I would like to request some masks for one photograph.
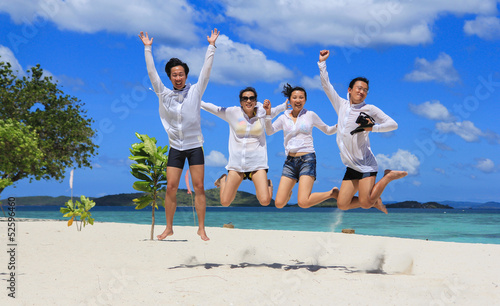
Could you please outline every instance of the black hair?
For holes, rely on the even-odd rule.
[[[351,88],[352,89],[354,85],[357,81],[361,81],[366,83],[368,87],[369,90],[369,80],[367,78],[363,77],[358,77],[351,80],[351,82],[349,84],[349,88]]]
[[[248,92],[249,92],[249,91],[254,93],[256,101],[257,101],[257,93],[255,89],[256,88],[251,87],[247,87],[243,89],[242,89],[239,94],[239,97],[240,101],[241,101],[243,93]]]
[[[187,64],[181,61],[180,59],[176,58],[171,58],[167,63],[165,66],[165,71],[170,79],[171,73],[171,69],[174,67],[178,66],[182,66],[184,69],[187,78],[189,72],[189,68]]]
[[[282,93],[283,93],[285,97],[290,98],[291,95],[293,91],[300,91],[304,92],[305,98],[307,101],[307,93],[305,89],[299,86],[292,87],[289,83],[287,83],[283,86],[283,90]]]

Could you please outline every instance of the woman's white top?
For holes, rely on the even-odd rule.
[[[284,137],[284,144],[286,156],[290,153],[315,153],[313,142],[312,132],[313,126],[319,129],[324,133],[328,135],[334,134],[337,130],[337,125],[329,126],[324,123],[317,114],[303,108],[294,122],[291,116],[291,110],[288,110],[272,123],[271,116],[266,116],[266,134],[271,135],[283,129]]]
[[[152,84],[153,88],[159,99],[159,111],[161,120],[169,138],[169,143],[171,147],[181,151],[201,147],[204,141],[201,130],[200,119],[200,105],[203,94],[208,84],[210,74],[213,62],[216,47],[209,44],[205,57],[204,63],[197,83],[193,85],[189,83],[181,90],[172,90],[164,86],[156,70],[154,63],[151,49],[151,45],[145,45],[145,56],[148,74]]]
[[[369,132],[365,131],[352,135],[349,133],[358,126],[356,120],[362,111],[374,118],[376,123],[372,128],[372,132],[388,132],[398,128],[398,124],[381,110],[375,106],[367,104],[363,102],[359,104],[351,104],[349,100],[344,99],[339,96],[330,83],[325,61],[318,63],[322,86],[325,92],[338,115],[338,122],[337,141],[342,161],[344,165],[360,172],[378,172],[378,167],[376,159],[370,147]]]
[[[229,154],[229,160],[226,169],[241,172],[251,172],[263,169],[268,169],[268,162],[266,138],[264,128],[264,119],[267,113],[263,108],[261,103],[257,102],[255,117],[249,118],[240,106],[227,107],[222,107],[202,101],[201,106],[202,109],[211,113],[228,122],[229,126],[229,140],[228,144]],[[272,115],[269,117],[274,117],[285,110],[287,105],[284,103],[272,109]]]

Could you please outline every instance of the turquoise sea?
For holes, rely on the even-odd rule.
[[[359,209],[343,211],[333,208],[315,208],[303,209],[291,206],[280,210],[274,207],[254,207],[250,208],[228,207],[207,207],[206,219],[205,223],[207,227],[221,227],[226,223],[232,222],[236,228],[248,229],[339,232],[344,228],[350,228],[355,229],[356,234],[407,238],[437,241],[500,244],[500,210],[458,209],[390,209],[388,216],[374,209],[367,210]],[[96,222],[111,222],[145,224],[151,224],[151,209],[136,210],[132,207],[95,207],[90,211]],[[16,218],[30,218],[63,220],[59,207],[51,206],[16,206]],[[193,226],[195,221],[192,207],[178,207],[174,220],[174,225]],[[156,225],[165,225],[165,217],[163,208],[155,212],[156,220]]]

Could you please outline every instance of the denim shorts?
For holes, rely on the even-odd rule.
[[[312,176],[316,180],[316,157],[315,153],[311,153],[296,157],[288,156],[284,164],[282,176],[288,177],[297,181],[299,181],[300,176],[305,175]]]

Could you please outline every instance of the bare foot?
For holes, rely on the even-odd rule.
[[[201,238],[204,241],[208,241],[210,240],[208,236],[206,234],[205,230],[203,228],[199,228],[197,233]]]
[[[386,214],[388,214],[387,208],[385,206],[382,202],[381,198],[378,198],[376,202],[373,206],[375,208],[385,213]]]
[[[162,234],[158,235],[157,236],[158,240],[162,240],[169,236],[173,235],[174,233],[172,229],[170,228],[166,228]]]
[[[220,183],[222,178],[227,176],[226,174],[222,174],[214,183],[214,185],[218,188],[220,187]]]
[[[336,187],[335,187],[331,190],[330,197],[330,198],[334,198],[337,199],[339,194],[339,189]]]
[[[405,177],[408,173],[405,171],[399,171],[387,169],[387,170],[384,171],[384,177],[387,176],[390,181],[391,181]]]

